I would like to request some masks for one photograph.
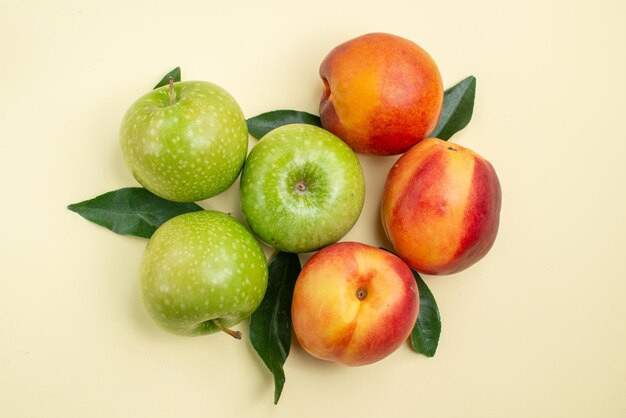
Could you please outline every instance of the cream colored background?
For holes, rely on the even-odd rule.
[[[626,108],[626,3],[620,0],[582,1],[355,1],[171,2],[156,1],[30,2],[1,0],[0,5],[0,87],[2,210],[0,222],[0,417],[383,417],[626,417],[626,216],[624,112]],[[404,35],[424,46],[438,62],[446,87],[473,73],[478,81],[474,119],[454,140],[481,153],[497,167],[504,194],[501,229],[493,250],[479,264],[453,277],[424,277],[438,300],[444,327],[437,355],[431,359],[414,354],[407,345],[382,362],[363,368],[348,368],[316,361],[295,345],[286,364],[287,382],[279,406],[272,405],[273,381],[245,338],[241,343],[221,335],[189,339],[170,335],[153,325],[139,302],[138,271],[145,240],[118,236],[67,211],[66,205],[118,188],[136,184],[122,162],[118,147],[118,127],[126,108],[174,66],[181,65],[184,79],[209,79],[233,93],[248,116],[285,107],[316,112],[321,89],[317,66],[332,46],[372,30]],[[378,219],[378,204],[385,175],[394,158],[362,158],[367,175],[367,204],[355,229],[344,239],[384,245]],[[237,188],[203,203],[203,207],[239,213]]]

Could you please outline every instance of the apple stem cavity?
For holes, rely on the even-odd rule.
[[[223,332],[224,332],[232,337],[241,340],[242,336],[241,332],[230,329],[221,324],[218,319],[215,319],[211,320],[214,325]]]
[[[169,100],[170,106],[175,104],[174,89],[174,79],[171,75],[168,79],[169,81]]]
[[[359,287],[356,292],[356,296],[358,300],[362,301],[366,299],[368,293],[366,288],[360,287]]]
[[[307,190],[307,186],[305,182],[303,181],[299,181],[295,186],[295,190],[297,194],[304,194]]]

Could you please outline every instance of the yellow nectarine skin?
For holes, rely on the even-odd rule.
[[[390,155],[404,152],[431,133],[438,122],[443,102],[443,86],[441,76],[435,63],[428,53],[412,41],[398,36],[381,33],[371,33],[348,41],[334,48],[323,61],[320,67],[320,75],[324,82],[324,91],[320,103],[320,115],[323,127],[341,138],[357,152],[381,155]]]
[[[381,212],[383,227],[397,254],[414,269],[423,273],[435,275],[451,274],[467,268],[487,254],[494,242],[498,231],[501,202],[501,187],[495,171],[489,162],[476,153],[464,147],[435,138],[429,138],[415,145],[400,158],[389,172],[384,189]]]
[[[380,360],[393,352],[408,338],[417,318],[419,306],[418,290],[412,272],[404,262],[389,252],[363,244],[351,242],[342,242],[327,247],[319,251],[307,262],[296,281],[292,304],[292,320],[295,333],[300,345],[308,352],[318,358],[352,366],[364,365]]]

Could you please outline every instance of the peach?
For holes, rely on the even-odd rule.
[[[383,227],[396,252],[409,266],[422,273],[434,275],[452,274],[467,268],[485,256],[492,246],[498,232],[501,203],[501,187],[495,171],[490,163],[472,150],[435,138],[429,138],[414,146],[399,159],[390,170],[384,187],[381,212]]]
[[[408,338],[416,321],[419,307],[418,289],[410,268],[396,256],[384,250],[354,242],[344,242],[331,245],[317,252],[304,266],[296,282],[292,302],[292,321],[296,337],[302,347],[312,355],[318,358],[352,366],[364,365],[378,361],[392,353]]]
[[[338,45],[325,57],[320,67],[320,75],[324,83],[324,90],[320,103],[320,116],[323,127],[338,136],[357,152],[370,154],[389,155],[402,153],[426,137],[436,127],[441,111],[443,100],[443,87],[440,72],[430,55],[419,46],[408,39],[386,33],[370,33]]]

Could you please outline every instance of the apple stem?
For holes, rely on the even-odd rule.
[[[175,104],[174,91],[174,79],[171,75],[168,79],[169,81],[169,99],[170,105],[174,105]]]
[[[215,326],[222,331],[233,337],[234,338],[239,339],[243,338],[241,332],[232,330],[232,329],[227,328],[220,323],[217,319],[213,319],[212,321]]]

